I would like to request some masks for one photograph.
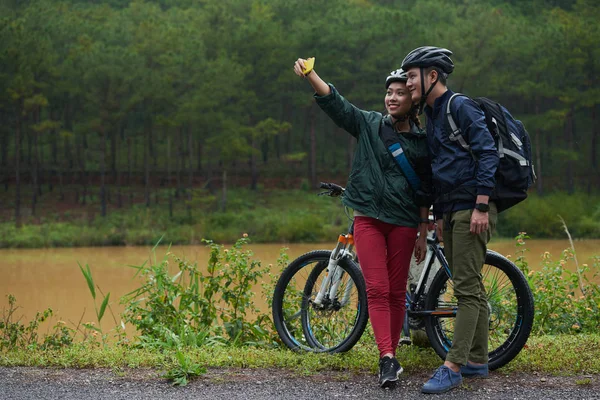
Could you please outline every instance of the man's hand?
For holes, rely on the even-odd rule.
[[[489,216],[487,212],[482,212],[474,208],[472,215],[470,223],[470,232],[474,234],[479,234],[487,231],[489,222]]]
[[[439,219],[437,220],[436,221],[436,235],[437,237],[440,242],[443,242],[443,219]]]
[[[417,264],[421,263],[425,258],[427,249],[426,248],[426,243],[427,235],[425,234],[420,234],[420,235],[417,239],[415,245],[414,253]]]

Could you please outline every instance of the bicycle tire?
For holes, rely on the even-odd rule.
[[[524,346],[528,339],[532,328],[534,317],[534,301],[529,285],[522,271],[512,262],[498,253],[488,250],[482,272],[488,300],[490,327],[490,333],[488,341],[489,351],[489,369],[494,370],[503,366],[515,358]],[[426,332],[433,348],[443,360],[452,344],[453,326],[454,317],[438,317],[433,315],[425,317]],[[432,283],[425,302],[425,310],[434,310],[440,308],[456,307],[456,299],[452,294],[452,286],[444,267],[437,273]],[[507,281],[501,280],[505,277]]]
[[[321,271],[326,268],[331,254],[330,250],[316,250],[305,254],[292,261],[285,269],[276,284],[273,298],[272,313],[275,328],[283,344],[294,351],[325,352],[337,352],[346,351],[350,348],[348,340],[341,340],[339,345],[326,347],[314,345],[318,340],[310,335],[305,334],[308,328],[302,326],[302,319],[303,307],[306,308],[309,303],[305,301],[305,292],[314,285],[307,285],[311,273],[316,269]],[[355,324],[355,328],[349,335],[353,340],[357,336],[356,341],[361,337],[369,315],[363,317],[363,313],[367,314],[366,299],[366,289],[360,269],[349,259],[340,260],[340,265],[356,283],[357,290],[361,292],[359,296],[362,300],[357,319],[360,324]],[[316,281],[313,274],[312,282]]]
[[[321,306],[316,306],[313,301],[321,286],[321,280],[326,277],[327,263],[318,263],[311,272],[305,286],[301,315],[302,328],[305,336],[310,346],[323,352],[338,353],[349,351],[360,339],[368,322],[368,313],[366,287],[362,273],[358,265],[348,257],[338,260],[338,266],[344,271],[336,282],[329,282],[329,289],[336,283],[338,286],[337,295],[332,299],[325,297]]]

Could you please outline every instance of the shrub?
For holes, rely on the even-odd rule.
[[[267,271],[261,267],[260,262],[251,259],[253,253],[243,250],[243,246],[248,243],[247,237],[242,237],[229,250],[211,241],[205,241],[211,250],[207,273],[203,274],[197,266],[168,252],[161,263],[136,267],[139,273],[145,280],[142,286],[123,298],[121,302],[125,304],[124,320],[134,325],[140,333],[140,339],[143,346],[173,347],[227,344],[242,344],[271,343],[270,334],[267,329],[268,317],[260,314],[253,301],[254,294],[252,288]],[[175,260],[178,271],[173,277],[169,272],[169,259]],[[247,315],[249,311],[258,317],[252,322],[247,321]],[[218,293],[220,300],[215,299]]]
[[[588,264],[576,265],[576,271],[572,272],[564,268],[567,262],[574,259],[574,252],[572,248],[563,251],[559,260],[554,260],[549,252],[542,254],[541,269],[531,272],[524,256],[525,250],[525,239],[529,238],[525,233],[521,233],[516,237],[518,249],[516,263],[527,276],[534,297],[535,307],[535,317],[533,329],[534,334],[576,333],[581,332],[597,333],[600,328],[600,286],[593,281],[600,276],[600,257],[595,257],[591,268]]]

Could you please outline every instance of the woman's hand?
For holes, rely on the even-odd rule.
[[[303,78],[307,77],[305,76],[303,71],[306,69],[305,65],[306,59],[299,58],[295,63],[294,66],[294,70],[295,74]]]
[[[317,95],[321,96],[325,96],[331,93],[331,90],[328,84],[321,79],[317,74],[314,68],[307,74],[309,75],[304,75],[305,66],[306,59],[298,58],[294,64],[294,73],[299,76],[307,79],[315,91]]]
[[[421,231],[421,233],[417,239],[415,245],[414,253],[417,264],[421,263],[425,258],[427,249],[426,248],[426,244],[427,234],[423,234]]]

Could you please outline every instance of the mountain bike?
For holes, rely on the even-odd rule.
[[[366,286],[354,248],[353,227],[351,222],[348,232],[339,236],[336,246],[333,250],[318,250],[307,253],[292,261],[283,271],[275,287],[272,308],[274,324],[283,343],[292,350],[336,353],[349,351],[361,338],[368,321]],[[488,249],[482,271],[489,309],[489,368],[493,370],[501,367],[511,361],[525,345],[531,331],[534,317],[533,297],[525,276],[517,266],[505,257]],[[434,233],[427,238],[427,253],[424,266],[417,284],[411,284],[407,291],[407,323],[412,329],[424,328],[432,347],[443,360],[452,344],[457,306],[450,270],[441,245]],[[330,183],[321,183],[321,187],[328,190],[319,194],[334,197],[344,196],[344,187]],[[429,277],[436,259],[441,266],[431,281]]]

